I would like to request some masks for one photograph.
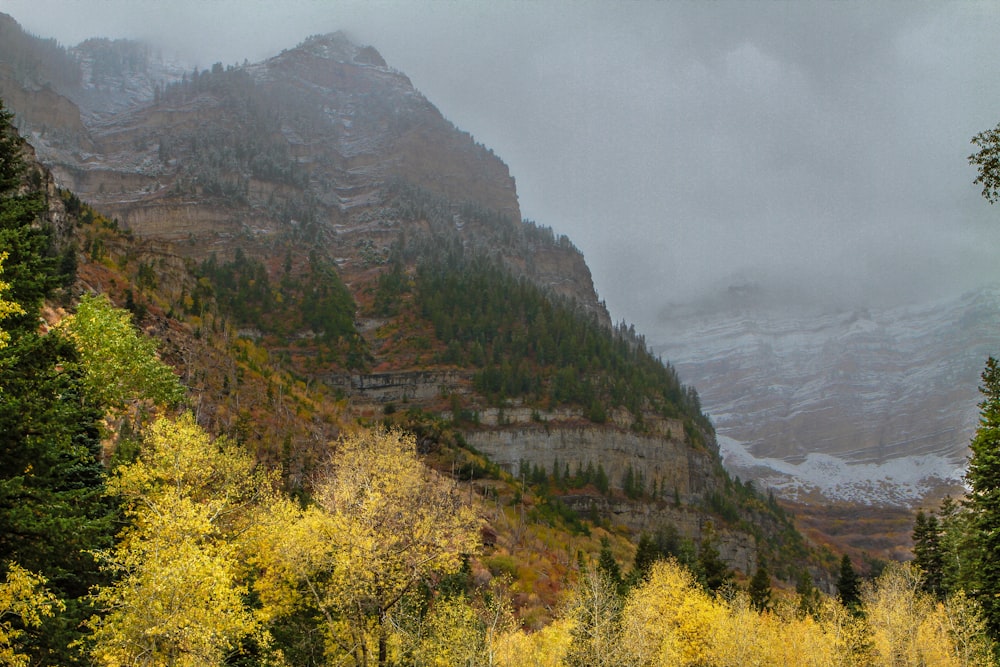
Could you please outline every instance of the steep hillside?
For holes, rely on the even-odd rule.
[[[371,47],[358,47],[339,34],[318,36],[261,63],[184,73],[133,43],[91,39],[68,51],[22,35],[0,47],[0,97],[8,99],[26,136],[64,191],[51,200],[82,222],[73,232],[80,255],[80,287],[108,293],[164,343],[164,353],[182,375],[201,424],[236,438],[282,470],[288,488],[308,491],[310,473],[330,437],[348,423],[398,422],[417,433],[431,463],[469,478],[484,497],[531,503],[536,517],[557,525],[589,515],[592,528],[623,533],[678,531],[693,543],[714,541],[732,564],[749,573],[762,553],[786,581],[808,564],[822,583],[833,558],[809,550],[780,508],[723,471],[712,426],[701,412],[699,399],[627,324],[612,326],[580,252],[565,238],[520,217],[513,180],[502,161],[453,126]],[[56,98],[55,114],[41,122],[35,112]]]

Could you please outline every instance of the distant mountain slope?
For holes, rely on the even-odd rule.
[[[752,288],[734,290],[707,310],[677,310],[665,317],[655,335],[655,349],[674,362],[683,379],[699,387],[704,407],[716,424],[727,467],[744,477],[754,479],[792,497],[807,497],[813,491],[832,499],[913,506],[926,496],[958,491],[969,441],[976,424],[979,375],[989,354],[1000,354],[1000,289],[987,288],[950,299],[890,309],[824,312],[817,308],[774,305]]]

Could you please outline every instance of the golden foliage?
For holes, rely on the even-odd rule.
[[[219,665],[236,650],[242,638],[259,632],[259,622],[245,605],[245,575],[236,538],[258,487],[266,487],[266,481],[255,474],[253,460],[225,440],[212,441],[188,414],[176,420],[160,419],[149,429],[138,461],[120,467],[110,482],[111,491],[123,499],[130,523],[117,547],[105,556],[106,566],[117,574],[115,583],[98,591],[94,600],[107,613],[90,618],[89,624],[93,631],[91,657],[99,665]]]
[[[289,501],[274,502],[259,519],[253,562],[261,571],[255,586],[263,605],[263,617],[274,619],[301,606],[317,610],[325,618],[331,657],[346,656],[361,666],[375,661],[371,654],[373,644],[381,664],[387,659],[389,632],[386,622],[389,611],[416,585],[434,575],[454,571],[461,563],[461,554],[474,552],[478,545],[477,519],[471,509],[459,500],[453,484],[422,464],[417,456],[414,438],[396,430],[359,431],[339,441],[328,471],[315,487],[316,504],[301,510]]]
[[[495,665],[502,667],[563,667],[572,639],[573,620],[568,619],[559,619],[536,632],[528,633],[517,630],[509,631],[497,637],[494,644]]]
[[[43,618],[65,609],[65,605],[45,588],[46,578],[32,573],[15,564],[11,564],[8,569],[5,580],[0,586],[0,665],[12,667],[27,667],[29,660],[28,656],[18,652],[18,642],[23,633],[23,628],[40,626]]]
[[[10,289],[10,284],[0,280],[0,321],[12,315],[24,314],[24,310],[19,304],[3,299],[3,294]],[[8,345],[10,338],[9,333],[0,328],[0,350]],[[3,272],[3,262],[5,262],[8,256],[8,252],[0,252],[0,276]]]
[[[940,604],[921,590],[919,571],[910,564],[890,564],[876,582],[865,585],[862,592],[865,616],[869,628],[872,647],[871,665],[902,666],[933,665],[943,667],[962,667],[991,664],[984,623],[975,605],[961,592]]]

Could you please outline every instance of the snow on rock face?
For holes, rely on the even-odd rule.
[[[805,313],[791,309],[731,307],[667,318],[651,337],[655,349],[674,365],[685,383],[696,387],[717,428],[727,467],[742,477],[752,479],[789,497],[815,492],[831,499],[912,507],[929,494],[960,489],[969,440],[976,426],[979,376],[988,355],[1000,355],[1000,288],[990,288],[921,305],[874,310]]]
[[[951,490],[957,487],[964,473],[964,464],[957,464],[951,457],[935,455],[904,456],[881,463],[851,463],[841,458],[821,453],[810,453],[799,463],[776,458],[756,458],[744,444],[726,436],[718,436],[723,462],[728,469],[790,500],[803,500],[816,494],[831,499],[869,505],[915,507],[919,505],[928,495],[939,490]]]

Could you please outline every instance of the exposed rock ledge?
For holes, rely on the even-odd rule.
[[[579,467],[601,465],[609,478],[612,488],[620,488],[629,466],[637,473],[642,473],[647,490],[655,486],[663,491],[660,496],[671,499],[676,497],[685,504],[699,503],[715,488],[717,476],[713,468],[713,458],[709,452],[696,449],[677,437],[649,436],[609,426],[556,425],[523,426],[468,432],[465,437],[470,444],[512,474],[519,475],[521,462],[526,461],[550,471],[557,460],[561,468],[568,465],[571,474]],[[679,429],[675,433],[682,435],[683,431]]]
[[[692,509],[717,487],[718,474],[714,470],[712,453],[694,448],[679,438],[639,434],[610,426],[520,425],[516,427],[467,432],[465,437],[470,444],[516,477],[523,461],[550,471],[557,460],[560,467],[568,466],[571,473],[579,466],[601,465],[609,477],[612,489],[620,489],[628,467],[643,475],[647,491],[652,490],[654,483],[660,491],[658,498],[632,501],[614,493],[608,498],[587,493],[561,496],[563,502],[584,515],[592,509],[614,522],[637,531],[654,531],[667,524],[673,524],[682,536],[698,542],[710,525],[704,511]],[[713,528],[720,554],[730,565],[748,573],[756,568],[757,546],[753,537],[745,533]],[[673,433],[683,434],[678,427]]]

